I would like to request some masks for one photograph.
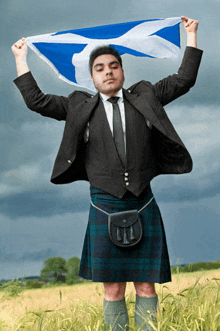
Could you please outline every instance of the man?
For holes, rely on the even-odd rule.
[[[187,92],[195,83],[202,53],[197,47],[197,35],[198,21],[181,16],[187,35],[187,46],[181,66],[177,74],[171,76],[153,85],[144,81],[136,83],[128,90],[123,89],[124,72],[119,54],[110,47],[101,47],[93,51],[90,56],[90,66],[91,78],[98,92],[93,98],[89,93],[76,91],[66,98],[42,93],[30,72],[26,61],[27,49],[24,38],[13,45],[12,50],[16,59],[18,77],[15,81],[28,107],[44,116],[66,121],[63,138],[55,163],[51,181],[56,184],[70,183],[76,180],[88,180],[91,185],[91,206],[88,226],[85,238],[81,262],[80,275],[85,278],[104,283],[105,292],[104,307],[105,320],[108,327],[112,326],[114,331],[124,328],[128,329],[129,322],[125,300],[126,281],[134,282],[136,293],[135,318],[137,326],[143,325],[141,330],[152,330],[146,320],[153,317],[157,309],[158,300],[154,284],[171,281],[169,260],[163,226],[159,210],[150,188],[150,180],[160,174],[178,174],[190,172],[192,168],[192,159],[165,113],[163,106]],[[142,219],[143,235],[139,243],[131,247],[119,247],[110,240],[108,230],[108,215],[137,209]]]

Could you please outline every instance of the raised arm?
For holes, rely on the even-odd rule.
[[[184,16],[180,16],[184,25],[185,30],[187,34],[187,46],[183,58],[181,65],[177,73],[166,78],[154,84],[154,90],[156,95],[160,102],[163,106],[169,103],[188,92],[193,85],[195,84],[200,63],[202,55],[202,51],[197,48],[197,37],[198,21],[190,19]]]
[[[25,38],[23,38],[19,40],[12,46],[12,51],[15,57],[17,70],[18,77],[30,71],[29,70],[27,63],[27,47]]]
[[[66,118],[68,106],[68,98],[66,97],[49,94],[44,94],[38,86],[28,67],[27,60],[27,47],[25,38],[22,38],[15,43],[12,47],[12,51],[15,57],[18,77],[14,81],[14,82],[20,91],[28,108],[44,116],[52,118],[59,120],[65,120]]]

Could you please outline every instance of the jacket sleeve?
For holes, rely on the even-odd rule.
[[[57,120],[65,120],[66,118],[68,106],[68,98],[66,97],[49,94],[44,94],[40,89],[31,73],[32,72],[27,72],[14,80],[15,85],[17,86],[21,93],[28,108],[44,116],[56,119]]]
[[[156,96],[160,102],[163,106],[169,103],[189,91],[191,87],[195,84],[197,76],[198,71],[200,64],[203,51],[199,49],[193,47],[187,46],[185,51],[181,65],[177,73],[166,78],[160,81],[153,85],[154,91]]]

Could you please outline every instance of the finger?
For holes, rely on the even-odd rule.
[[[194,21],[193,20],[189,20],[186,24],[185,26],[187,29],[191,27]]]
[[[16,45],[16,46],[19,50],[22,46],[21,42],[17,42]]]
[[[18,49],[20,48],[20,46],[18,42],[14,44],[14,47]]]
[[[13,45],[17,48],[19,48],[21,44],[21,40],[19,40]]]
[[[190,23],[189,21],[188,26],[192,26],[197,24],[197,21],[195,20],[190,20]]]
[[[184,16],[181,16],[181,19],[184,25],[188,20],[190,19]]]
[[[190,24],[186,29],[187,32],[192,31],[192,32],[197,31],[199,22],[196,20],[192,20]]]
[[[17,43],[18,48],[22,48],[22,46],[27,42],[23,41],[23,40],[24,39],[20,39]]]

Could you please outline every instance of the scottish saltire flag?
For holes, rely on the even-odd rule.
[[[88,66],[89,56],[92,50],[99,45],[112,45],[121,55],[128,54],[140,57],[163,58],[168,58],[178,62],[180,55],[180,43],[179,24],[181,21],[180,17],[172,18],[147,20],[131,22],[80,29],[71,30],[34,36],[26,38],[28,46],[33,50],[54,69],[60,78],[71,84],[87,88],[94,91],[95,89],[91,80]]]

